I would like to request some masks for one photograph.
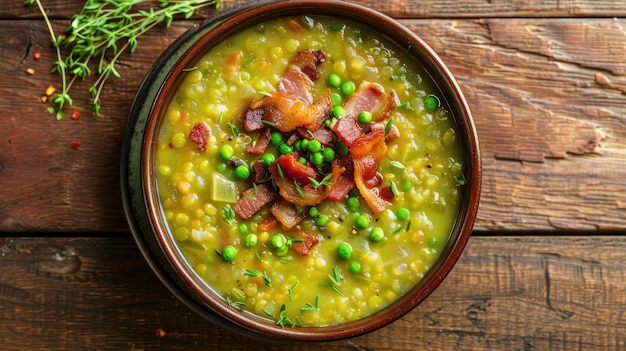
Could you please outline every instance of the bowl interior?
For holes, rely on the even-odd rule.
[[[480,162],[478,140],[470,111],[459,87],[449,70],[432,49],[415,34],[389,17],[359,5],[344,2],[326,1],[284,1],[251,6],[211,19],[199,28],[186,34],[175,42],[161,57],[143,83],[132,106],[122,154],[122,182],[125,207],[134,236],[143,253],[155,272],[174,294],[195,310],[214,322],[251,335],[285,340],[330,341],[360,335],[383,327],[407,313],[424,300],[438,286],[453,267],[470,237],[478,206],[480,187]],[[416,286],[384,310],[362,320],[342,325],[316,328],[279,328],[276,324],[232,308],[205,283],[187,264],[168,229],[161,210],[154,178],[156,142],[165,111],[175,91],[186,75],[185,68],[194,66],[197,60],[217,44],[240,30],[265,20],[302,14],[332,16],[366,25],[398,46],[409,50],[411,57],[419,62],[440,90],[455,121],[462,144],[466,179],[459,211],[447,244],[436,264]]]

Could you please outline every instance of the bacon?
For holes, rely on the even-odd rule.
[[[321,50],[315,51],[305,50],[298,53],[291,61],[284,75],[279,81],[277,92],[252,103],[246,113],[244,121],[244,129],[249,132],[263,128],[263,121],[272,125],[281,132],[290,132],[300,126],[305,126],[312,130],[318,129],[328,115],[331,106],[330,91],[326,92],[325,96],[314,102],[311,93],[314,83],[319,77],[318,66],[325,61],[325,53]]]
[[[308,49],[299,52],[290,62],[285,73],[278,83],[278,92],[282,94],[292,96],[311,103],[312,101],[311,91],[315,81],[319,80],[319,74],[318,66],[325,61],[325,52],[322,50],[313,51]]]
[[[309,103],[301,99],[291,96],[279,93],[275,93],[270,96],[266,96],[261,100],[251,103],[244,120],[244,129],[249,132],[260,129],[264,126],[263,121],[274,126],[278,130],[284,133],[290,132],[301,126],[316,126],[321,119],[322,123],[327,118],[332,101],[325,96],[313,103]]]
[[[286,231],[293,229],[300,221],[306,217],[306,213],[299,213],[294,205],[283,199],[274,202],[270,208],[270,211],[282,225],[283,229]]]
[[[331,144],[334,140],[334,137],[332,131],[324,126],[312,132],[310,130],[304,127],[300,127],[296,130],[298,135],[303,138],[311,140],[312,139],[319,141],[322,145],[327,146]]]
[[[241,194],[243,195],[239,200],[237,204],[233,205],[233,211],[244,220],[252,217],[256,213],[265,205],[275,200],[278,196],[278,195],[270,183],[263,183],[256,186],[256,190],[252,188],[246,190]]]
[[[281,167],[282,177],[290,181],[296,181],[301,186],[305,186],[311,183],[310,178],[317,180],[319,179],[319,175],[315,168],[308,162],[305,165],[298,162],[299,155],[296,151],[290,154],[282,155],[276,160],[276,164]]]
[[[297,206],[314,206],[320,203],[326,199],[332,188],[324,185],[314,188],[313,184],[309,184],[304,186],[298,185],[297,187],[294,180],[289,180],[286,176],[281,177],[275,163],[271,166],[269,170],[272,175],[274,182],[279,189],[279,193],[282,198]],[[332,171],[333,174],[330,180],[330,184],[334,184],[338,177],[343,173],[344,169],[339,167],[334,167]]]
[[[260,183],[265,177],[267,173],[266,167],[263,160],[255,160],[252,164],[252,170],[251,174],[252,178],[252,182],[256,184]]]
[[[364,81],[359,86],[355,92],[347,97],[343,104],[344,109],[346,114],[356,116],[362,111],[368,111],[372,113],[372,121],[376,122],[388,119],[392,111],[397,107],[397,98],[395,93],[392,89],[387,92],[386,93],[381,85]]]
[[[353,159],[354,169],[354,175],[355,183],[361,195],[366,201],[371,210],[375,213],[380,213],[391,203],[381,197],[377,187],[369,187],[368,183],[378,175],[377,171],[381,161],[387,152],[387,147],[385,144],[385,139],[384,130],[379,129],[375,129],[356,140],[353,147],[349,149]]]
[[[359,125],[357,119],[354,115],[347,115],[346,117],[338,119],[334,119],[330,127],[332,131],[336,134],[338,138],[342,141],[348,146],[352,146],[355,141],[363,135],[363,131]]]
[[[197,122],[192,128],[189,134],[189,139],[196,144],[199,151],[206,151],[206,147],[208,139],[210,136],[210,127],[206,123],[202,122]]]
[[[294,242],[290,247],[297,252],[302,256],[307,256],[309,253],[312,247],[316,245],[320,241],[315,234],[299,227],[296,227],[291,233],[292,238],[305,240],[301,242]]]
[[[260,155],[264,153],[266,149],[270,142],[271,132],[270,128],[265,128],[260,131],[259,136],[254,146],[246,145],[246,152],[251,154]]]
[[[355,186],[354,179],[354,168],[351,156],[347,155],[345,156],[340,156],[335,158],[332,162],[332,167],[340,167],[344,169],[342,173],[332,185],[331,190],[328,196],[328,199],[335,202],[339,202],[343,200],[350,190]]]

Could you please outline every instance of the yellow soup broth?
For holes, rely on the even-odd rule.
[[[418,283],[437,260],[447,241],[458,210],[463,181],[460,145],[452,118],[429,77],[404,53],[408,48],[395,47],[381,37],[355,24],[334,18],[308,16],[299,18],[271,20],[245,30],[218,44],[186,71],[186,76],[168,106],[159,133],[155,167],[162,210],[172,236],[191,267],[211,288],[234,307],[272,320],[285,327],[334,325],[353,321],[375,313],[396,300]],[[244,191],[255,187],[249,179],[238,179],[235,169],[220,155],[223,145],[229,145],[233,156],[249,165],[262,156],[247,153],[245,147],[256,142],[260,132],[245,132],[243,118],[252,102],[274,92],[290,61],[299,51],[307,49],[325,51],[326,57],[318,68],[320,75],[312,90],[313,99],[321,98],[327,90],[346,98],[340,89],[329,84],[329,76],[359,85],[363,81],[375,83],[396,94],[398,103],[383,124],[397,128],[400,136],[386,143],[387,151],[378,168],[382,181],[394,194],[391,205],[378,214],[370,209],[356,187],[340,203],[326,200],[313,208],[297,206],[297,214],[303,218],[297,227],[315,234],[318,241],[304,257],[291,247],[298,242],[275,221],[267,205],[249,219],[241,219],[231,211]],[[189,137],[193,126],[203,121],[211,131],[203,152]],[[279,146],[271,143],[265,152],[279,156]],[[275,239],[280,234],[287,249],[277,249]]]

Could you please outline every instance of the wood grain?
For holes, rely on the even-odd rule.
[[[363,337],[324,345],[325,350],[486,350],[619,350],[626,346],[626,301],[623,292],[626,288],[626,271],[621,254],[626,248],[623,238],[618,236],[581,237],[514,237],[472,237],[458,264],[440,287],[424,303],[392,325]],[[0,319],[4,327],[0,329],[3,350],[138,350],[149,349],[176,350],[318,350],[321,345],[288,345],[247,339],[206,322],[171,295],[150,270],[129,237],[111,238],[32,238],[0,238]],[[165,337],[157,338],[154,331],[161,327],[166,333]]]
[[[500,19],[456,20],[402,20],[404,24],[424,38],[441,56],[461,84],[476,120],[484,165],[484,189],[476,228],[483,230],[617,230],[626,228],[626,160],[624,119],[626,115],[626,64],[624,20],[600,19],[582,21],[567,19]],[[0,21],[0,53],[5,59],[0,66],[0,175],[0,231],[127,231],[119,193],[119,147],[126,114],[141,80],[159,54],[177,37],[198,22],[176,22],[170,30],[158,29],[145,36],[137,52],[120,61],[121,81],[112,81],[105,89],[102,115],[97,117],[90,112],[86,92],[89,82],[80,82],[74,89],[75,108],[82,114],[80,120],[55,121],[38,100],[47,86],[58,81],[58,77],[46,73],[53,61],[42,21]],[[69,147],[71,140],[80,140],[81,146],[76,150]],[[44,58],[38,61],[33,59],[33,52],[43,52]],[[26,68],[34,68],[36,73],[32,76],[25,73]]]
[[[626,4],[619,0],[572,0],[552,1],[532,0],[516,1],[470,0],[459,1],[455,0],[431,0],[417,1],[405,0],[399,1],[354,0],[353,2],[378,10],[396,18],[445,18],[530,17],[623,17],[626,13]],[[49,16],[56,18],[67,18],[81,9],[83,2],[76,0],[42,0]],[[0,6],[0,18],[33,18],[40,17],[36,10],[26,6],[16,6],[5,1]],[[251,2],[246,0],[222,0],[221,10],[229,10]],[[201,9],[196,17],[205,18],[212,15],[213,11],[209,9]]]

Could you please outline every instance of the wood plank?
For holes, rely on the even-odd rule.
[[[479,230],[620,230],[626,228],[626,161],[624,117],[626,113],[626,45],[625,20],[509,19],[460,20],[407,20],[403,22],[422,37],[440,54],[462,86],[476,119],[484,166],[484,189],[477,224]],[[75,108],[82,113],[80,120],[55,121],[37,100],[50,83],[58,84],[59,78],[46,73],[53,60],[41,21],[0,21],[0,54],[5,58],[0,64],[0,197],[0,231],[127,231],[119,193],[119,145],[126,114],[141,80],[159,54],[177,37],[198,22],[178,22],[169,30],[159,29],[146,35],[136,53],[122,58],[119,68],[124,80],[113,81],[105,88],[102,115],[97,118],[90,113],[86,91],[88,82],[80,82],[74,89]],[[80,140],[81,146],[76,151],[69,146],[72,140]],[[45,55],[39,62],[31,58],[37,50]],[[32,76],[24,73],[29,66],[37,72]]]
[[[499,1],[469,0],[461,1],[454,0],[396,1],[352,0],[354,2],[382,12],[396,18],[472,18],[503,17],[536,17],[540,18],[555,17],[620,17],[626,15],[626,3],[619,0],[567,0],[563,1],[547,0]],[[68,18],[73,14],[79,12],[85,2],[68,0],[41,0],[49,16],[56,18]],[[0,18],[39,18],[36,8],[23,6],[21,2],[13,3],[5,2],[0,5]],[[221,11],[227,11],[249,3],[247,0],[222,0]],[[212,15],[214,11],[202,8],[197,14],[196,18],[206,18]]]
[[[626,250],[626,243],[621,236],[554,237],[553,236],[472,237],[458,264],[440,287],[424,303],[392,325],[366,336],[323,345],[326,350],[485,350],[618,350],[626,347],[625,295],[626,271],[622,253]],[[149,269],[130,238],[0,238],[0,320],[4,327],[0,329],[3,350],[74,350],[97,349],[132,350],[142,349],[305,350],[318,350],[320,345],[291,345],[246,339],[208,323],[172,297]],[[155,330],[162,327],[167,333],[164,338],[156,338]]]

